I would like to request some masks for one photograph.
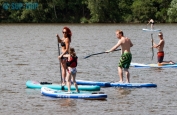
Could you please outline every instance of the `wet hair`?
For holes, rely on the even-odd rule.
[[[76,56],[75,49],[70,47],[69,54],[74,57]]]
[[[71,30],[67,27],[64,27],[63,30],[65,29],[67,34],[68,39],[69,37],[69,39],[71,43],[71,38],[72,34]]]
[[[124,35],[122,30],[118,30],[115,32],[117,32],[123,36]]]

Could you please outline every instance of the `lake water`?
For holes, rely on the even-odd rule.
[[[124,30],[124,35],[130,38],[134,45],[131,50],[133,57],[132,62],[143,63],[156,63],[156,49],[154,49],[154,57],[151,61],[152,53],[151,48],[151,32],[146,32],[142,31],[142,28],[147,28],[146,24],[0,24],[0,75],[1,79],[0,94],[0,114],[5,115],[5,114],[22,115],[20,114],[29,115],[35,114],[40,115],[54,115],[58,114],[63,115],[98,115],[102,114],[107,115],[124,115],[131,114],[135,115],[164,114],[177,114],[177,68],[171,68],[158,69],[150,68],[130,68],[130,82],[135,83],[149,83],[149,82],[157,84],[157,88],[102,88],[101,91],[105,92],[108,96],[107,100],[102,101],[98,100],[66,99],[58,99],[42,96],[39,89],[27,89],[25,84],[27,80],[48,81],[46,82],[60,83],[60,76],[58,56],[58,48],[56,36],[57,32],[62,37],[62,27],[67,26],[71,29],[73,34],[71,46],[74,47],[79,58],[78,61],[78,70],[77,79],[95,81],[116,82],[120,80],[117,74],[117,67],[120,56],[120,50],[112,53],[93,56],[87,59],[82,59],[89,54],[105,51],[109,49],[118,42],[114,32],[118,29]],[[165,52],[165,56],[164,60],[172,60],[177,62],[177,24],[156,24],[155,28],[162,30],[166,42],[164,50]],[[153,32],[153,38],[156,44],[159,41],[158,32]]]

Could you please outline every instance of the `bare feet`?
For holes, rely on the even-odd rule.
[[[176,64],[172,61],[170,61],[170,64]]]
[[[119,81],[118,83],[123,83],[123,81]]]
[[[160,63],[158,63],[158,66],[162,66],[162,64]]]
[[[67,85],[64,83],[66,82],[62,83],[62,87],[63,86]]]
[[[66,92],[66,94],[71,94],[71,92]]]

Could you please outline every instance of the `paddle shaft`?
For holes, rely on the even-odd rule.
[[[59,59],[59,65],[61,78],[61,87],[62,85],[62,76],[61,65],[61,61]],[[58,41],[58,53],[60,57],[60,52],[59,43]]]
[[[152,44],[152,61],[154,56],[154,55],[153,42],[153,34],[151,34]]]
[[[97,55],[106,53],[108,52],[99,52],[101,53],[96,53],[89,55],[85,57],[84,58],[84,59],[88,58],[94,55]],[[113,51],[118,51],[122,49],[117,49]]]

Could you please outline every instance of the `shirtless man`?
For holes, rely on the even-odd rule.
[[[126,83],[130,83],[130,74],[128,70],[132,59],[132,55],[131,54],[130,49],[133,45],[130,39],[126,37],[124,37],[123,32],[124,31],[118,30],[117,29],[116,34],[117,38],[119,39],[118,43],[109,50],[105,51],[108,53],[109,52],[115,51],[113,50],[117,49],[120,45],[122,50],[121,53],[122,54],[118,65],[118,72],[120,79],[119,83],[120,82],[123,83],[123,67],[126,75]]]
[[[150,24],[151,24],[151,29],[154,29],[154,20],[152,19],[150,19],[147,25]]]
[[[164,55],[164,51],[163,50],[165,43],[164,39],[163,38],[163,33],[161,32],[160,31],[158,35],[160,39],[160,40],[158,44],[155,44],[153,40],[152,43],[153,41],[153,48],[157,48],[158,50],[157,54],[158,64],[160,66],[167,64],[174,64],[174,62],[172,61],[163,61]]]

